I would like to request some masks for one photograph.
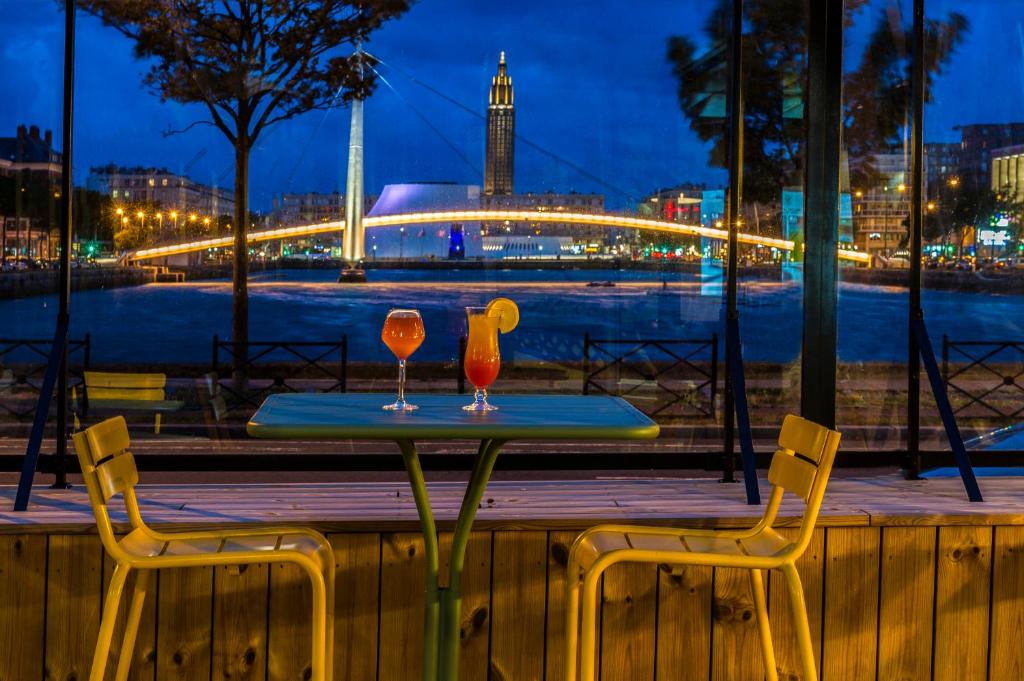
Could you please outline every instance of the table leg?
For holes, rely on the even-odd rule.
[[[426,570],[423,677],[424,681],[436,681],[438,677],[438,661],[440,626],[440,608],[441,602],[438,584],[439,566],[439,554],[437,533],[427,490],[422,470],[414,443],[409,440],[399,440],[397,443],[401,451],[416,504],[424,539]]]
[[[441,593],[441,627],[438,681],[457,681],[459,653],[461,614],[461,582],[467,545],[476,513],[492,472],[495,461],[504,443],[498,440],[483,440],[480,445],[471,476],[461,506],[453,537],[449,567],[449,586]]]

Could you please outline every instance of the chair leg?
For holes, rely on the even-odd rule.
[[[583,581],[581,598],[580,647],[579,665],[580,673],[580,681],[595,681],[596,673],[597,610],[601,579],[601,572],[586,572]]]
[[[578,650],[578,637],[580,624],[579,615],[580,584],[579,575],[579,568],[570,561],[567,577],[565,624],[564,681],[576,681]]]
[[[112,638],[125,582],[130,569],[127,565],[118,563],[115,568],[107,592],[89,679],[91,681],[103,681]]]
[[[817,675],[815,663],[815,657],[812,643],[802,585],[798,572],[793,564],[785,564],[780,568],[786,579],[797,636],[802,668],[802,679],[809,681],[817,681]]]
[[[312,674],[311,681],[332,681],[327,678],[326,660],[327,644],[326,640],[327,624],[327,589],[323,573],[310,571],[310,575],[312,583]]]
[[[325,577],[326,622],[325,637],[325,676],[327,681],[333,681],[334,648],[335,644],[334,637],[336,612],[335,611],[335,584],[336,578],[335,567],[332,563]]]
[[[131,602],[128,611],[123,642],[115,675],[115,681],[127,681],[136,641],[138,630],[146,595],[151,572],[150,570],[141,570],[136,573],[136,578]]]
[[[768,613],[765,596],[763,575],[762,570],[754,569],[749,571],[752,594],[755,610],[766,681],[778,681],[778,677]]]

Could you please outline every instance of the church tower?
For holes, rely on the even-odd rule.
[[[487,128],[484,191],[485,195],[509,195],[513,193],[514,152],[515,138],[514,130],[515,124],[514,99],[512,81],[508,75],[504,52],[501,52],[497,73],[492,79],[489,95],[489,105],[487,119]]]

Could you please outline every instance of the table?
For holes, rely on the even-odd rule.
[[[647,439],[659,436],[659,426],[619,397],[603,396],[524,395],[490,396],[489,401],[500,409],[492,412],[465,412],[460,408],[472,399],[464,395],[415,395],[409,400],[421,408],[412,412],[385,412],[381,406],[393,401],[394,395],[375,393],[325,393],[317,394],[277,394],[269,397],[248,422],[248,433],[255,438],[299,439],[362,439],[394,441],[400,449],[411,485],[425,541],[426,599],[424,633],[424,681],[455,681],[458,676],[459,632],[462,574],[466,549],[475,515],[501,447],[510,440],[567,440]],[[439,587],[440,562],[436,526],[415,444],[415,440],[480,440],[480,444],[455,527],[451,550],[448,587]]]

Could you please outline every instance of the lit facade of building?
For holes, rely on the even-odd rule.
[[[991,190],[998,192],[1005,192],[1008,196],[1013,197],[1018,201],[1024,201],[1024,144],[992,150]]]
[[[910,213],[909,157],[902,153],[875,154],[874,167],[884,177],[878,186],[867,188],[854,187],[852,193],[854,236],[854,243],[858,249],[873,255],[889,256],[905,246],[908,230],[905,222]]]
[[[234,200],[232,191],[196,182],[185,176],[173,173],[166,169],[136,167],[132,168],[120,167],[112,165],[91,168],[87,181],[87,187],[110,197],[116,204],[151,203],[156,204],[169,211],[176,211],[181,214],[194,213],[213,217],[234,215]]]
[[[486,138],[484,191],[485,195],[509,195],[513,193],[514,181],[515,118],[513,85],[511,78],[508,74],[504,51],[500,56],[497,74],[493,77],[489,93],[489,103],[487,117],[487,134]]]

